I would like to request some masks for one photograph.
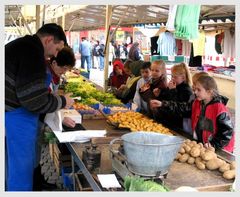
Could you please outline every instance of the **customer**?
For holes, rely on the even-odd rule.
[[[113,71],[110,75],[109,80],[109,85],[111,88],[112,89],[118,89],[121,85],[126,84],[126,83],[128,76],[125,72],[124,69],[124,65],[120,59],[116,58],[113,62]]]
[[[31,191],[33,186],[33,176],[34,164],[36,156],[35,149],[38,130],[38,121],[40,113],[50,113],[65,107],[70,107],[73,103],[73,99],[70,98],[69,95],[61,96],[50,94],[46,85],[46,65],[45,60],[50,57],[55,56],[63,47],[66,42],[66,38],[62,27],[56,24],[44,24],[33,36],[27,35],[21,38],[15,40],[9,43],[5,47],[5,110],[6,146],[6,191]]]
[[[133,101],[137,106],[137,108],[141,113],[146,114],[148,110],[148,106],[147,102],[144,101],[141,97],[139,91],[144,86],[149,84],[151,79],[151,62],[144,62],[141,68],[141,79],[139,79],[137,83],[135,95]]]
[[[226,97],[219,95],[217,85],[213,77],[207,76],[202,76],[197,79],[194,92],[196,96],[196,98],[193,102],[189,103],[182,103],[170,101],[162,101],[152,100],[150,104],[152,108],[164,108],[169,110],[169,113],[176,113],[180,114],[184,116],[190,115],[192,123],[192,137],[198,141],[203,143],[205,147],[213,146],[214,148],[223,149],[229,152],[233,152],[234,148],[234,143],[235,139],[233,123],[232,123],[230,114],[226,106],[227,101]]]
[[[92,67],[91,55],[92,47],[90,42],[84,37],[83,36],[82,41],[79,48],[79,52],[81,55],[81,68],[84,69],[85,69],[85,60],[87,63],[87,71],[90,72],[90,70]]]
[[[133,44],[130,49],[128,54],[128,58],[134,61],[137,61],[141,59],[140,54],[139,44],[140,43],[137,42],[133,43]]]

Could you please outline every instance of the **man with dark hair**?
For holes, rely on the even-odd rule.
[[[35,150],[38,130],[38,124],[39,114],[53,112],[62,108],[69,108],[74,102],[69,95],[60,96],[49,93],[46,85],[47,75],[45,59],[56,56],[66,43],[66,38],[63,29],[58,24],[46,24],[39,29],[33,36],[27,35],[21,38],[19,38],[5,45],[5,127],[6,145],[5,149],[6,161],[6,191],[32,191],[33,181],[33,173],[36,156]]]

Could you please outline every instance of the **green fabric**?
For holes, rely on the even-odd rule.
[[[201,6],[199,5],[178,5],[177,10],[177,12],[175,18],[175,30],[174,34],[176,38],[181,39],[190,40],[197,39],[198,37],[198,27],[200,12]]]
[[[133,74],[134,75],[137,77],[137,76],[141,76],[141,74],[140,70],[144,62],[145,61],[139,60],[137,61],[133,61],[132,64],[131,62],[129,66],[131,71]]]

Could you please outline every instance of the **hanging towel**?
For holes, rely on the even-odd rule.
[[[175,18],[177,10],[177,5],[170,5],[169,8],[168,21],[167,19],[166,29],[170,31],[174,31],[175,29],[174,25],[175,21]]]
[[[175,19],[175,30],[174,34],[176,38],[182,39],[191,40],[198,38],[198,25],[199,21],[200,11],[201,6],[199,5],[178,5]]]

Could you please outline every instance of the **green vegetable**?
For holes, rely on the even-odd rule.
[[[126,178],[125,176],[124,183],[125,191],[142,191],[159,192],[166,192],[170,191],[167,187],[159,184],[155,182],[150,180],[146,181],[142,178],[135,176],[127,176]]]

